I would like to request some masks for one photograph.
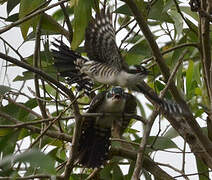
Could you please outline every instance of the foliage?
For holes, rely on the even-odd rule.
[[[30,41],[42,44],[42,48],[35,46],[34,53],[24,58],[18,48],[10,44],[6,38],[0,38],[1,42],[6,48],[1,50],[0,57],[6,66],[1,68],[6,75],[8,69],[16,67],[24,67],[25,71],[14,78],[11,86],[6,84],[0,86],[0,177],[20,178],[24,176],[30,178],[50,179],[52,177],[74,180],[81,179],[91,179],[90,174],[94,175],[96,179],[105,179],[128,180],[135,176],[135,170],[141,166],[143,179],[163,179],[167,177],[171,179],[178,175],[189,179],[189,175],[185,174],[184,164],[190,164],[185,159],[188,149],[184,148],[188,145],[196,160],[197,171],[191,173],[196,173],[200,180],[209,179],[209,170],[212,166],[211,140],[212,104],[211,39],[211,15],[207,12],[209,8],[201,9],[201,13],[193,12],[188,5],[176,0],[167,0],[147,1],[141,0],[109,1],[100,1],[74,0],[64,4],[66,6],[59,6],[60,2],[51,2],[44,0],[21,0],[2,0],[0,4],[6,5],[7,15],[0,20],[7,26],[1,25],[0,34],[8,32],[16,26],[22,34],[23,42],[21,46]],[[159,94],[166,86],[169,77],[175,67],[179,65],[166,94],[164,98],[181,103],[186,101],[191,113],[180,119],[170,116],[161,116],[155,122],[159,122],[160,128],[153,136],[147,134],[147,142],[144,146],[145,155],[140,155],[143,160],[141,164],[136,159],[137,152],[141,152],[139,148],[145,140],[144,135],[150,127],[144,124],[144,130],[137,126],[139,118],[134,117],[124,135],[124,143],[112,139],[111,159],[104,167],[97,170],[85,169],[76,165],[72,173],[68,171],[67,162],[70,157],[67,151],[76,130],[77,106],[82,114],[89,103],[91,99],[81,92],[79,97],[76,87],[67,85],[65,80],[57,75],[56,69],[53,64],[51,52],[51,44],[52,38],[59,34],[65,37],[69,41],[71,48],[86,56],[84,49],[84,38],[85,30],[95,11],[98,13],[103,4],[114,8],[113,18],[116,22],[117,40],[121,42],[119,47],[121,52],[128,64],[142,64],[153,72],[153,76],[149,76],[146,81],[149,86]],[[162,151],[169,153],[169,150],[179,153],[183,156],[183,168],[173,175],[162,167],[166,166],[166,161],[162,161],[157,164],[152,159]],[[156,120],[151,119],[155,106],[142,99],[143,97],[138,96],[138,111],[148,122]],[[13,50],[20,64],[14,61],[12,65],[4,60],[9,61],[9,54]],[[55,3],[59,3],[57,10],[36,13],[51,6]],[[184,146],[179,145],[175,140],[180,137],[185,141]],[[19,89],[13,86],[14,82],[21,82],[23,86]],[[123,166],[129,166],[127,173],[123,173]],[[136,13],[140,13],[145,23],[141,23],[142,19]],[[150,28],[150,33],[145,29],[145,24]],[[21,21],[34,13],[30,19]],[[31,87],[26,87],[27,82],[31,82]],[[76,103],[75,107],[69,106],[74,102]],[[173,164],[169,168],[176,170]],[[13,10],[19,6],[18,12]],[[168,121],[168,128],[164,128]],[[67,14],[70,19],[67,23]],[[20,65],[25,62],[26,66]],[[26,149],[25,143],[29,144]],[[205,127],[200,129],[199,125]],[[65,25],[69,26],[68,31]],[[39,37],[39,41],[35,40]]]

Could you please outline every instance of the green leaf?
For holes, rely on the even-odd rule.
[[[81,173],[79,174],[71,174],[70,179],[68,180],[80,180],[85,179],[89,176],[86,174]]]
[[[63,35],[68,39],[70,35],[70,33],[63,27],[58,23],[57,22],[54,18],[51,18],[53,17],[45,13],[44,13],[40,16],[41,20],[41,30],[40,28],[41,32],[41,35],[56,35],[58,34]],[[34,40],[35,36],[35,31],[33,31],[29,33],[25,39],[25,41]],[[38,21],[34,21],[35,26],[37,22]]]
[[[164,137],[171,139],[175,138],[175,137],[179,136],[178,132],[172,127],[170,128],[169,129],[165,134]]]
[[[123,174],[119,166],[118,165],[114,165],[113,169],[112,180],[123,180]]]
[[[164,1],[162,0],[157,0],[155,4],[154,2],[154,4],[150,9],[149,16],[148,14],[148,19],[158,20],[158,21],[162,22],[166,21],[165,22],[173,23],[173,22],[168,13],[164,11]]]
[[[24,109],[20,108],[20,110],[18,114],[18,119],[21,121],[25,121],[23,122],[28,121],[32,119],[29,119],[28,115],[31,113],[29,112]],[[25,106],[30,109],[32,109],[36,107],[37,107],[37,103],[36,99],[31,99],[29,100],[23,104]]]
[[[142,117],[146,119],[146,114],[143,106],[141,102],[141,100],[140,102],[138,98],[136,98],[137,100],[137,108],[138,106],[141,113]]]
[[[153,141],[154,142],[153,147],[154,145],[154,148],[162,150],[167,149],[173,148],[177,148],[177,145],[169,138],[162,136],[157,137],[155,136],[150,136],[148,139],[148,144],[151,145],[152,145]],[[156,142],[155,140],[156,137]]]
[[[188,70],[187,68],[186,75],[186,93],[189,98],[191,93],[190,91],[192,86],[193,79],[194,67],[194,62],[190,60],[189,63]]]
[[[91,16],[91,3],[93,2],[86,0],[75,0],[74,3],[74,25],[73,27],[74,31],[73,36],[73,40],[71,44],[72,49],[75,50],[80,44],[83,40],[85,35],[85,30],[87,26]]]
[[[32,151],[27,151],[18,155],[14,156],[8,156],[4,158],[4,159],[0,161],[0,167],[5,167],[3,166],[8,165],[12,163],[12,162],[15,163],[19,162],[26,163],[30,163],[30,167],[36,168],[40,167],[39,171],[51,174],[56,174],[56,171],[54,167],[54,163],[52,159],[47,155],[43,153],[36,150],[30,150]]]
[[[177,11],[172,10],[168,12],[170,13],[168,14],[170,14],[172,19],[173,19],[175,25],[176,31],[176,36],[178,40],[180,37],[181,37],[183,28],[183,20],[181,16]]]
[[[131,180],[131,178],[135,168],[135,161],[131,161],[130,164],[129,171],[128,169],[128,174],[126,176],[126,180]]]
[[[18,113],[20,109],[20,107],[19,107],[14,104],[11,104],[11,103],[5,106],[1,107],[0,106],[0,111],[4,112],[11,116],[15,118],[17,118]],[[13,122],[9,121],[6,119],[0,116],[0,124],[3,125],[13,124]]]
[[[130,11],[129,7],[125,4],[119,7],[119,8],[114,11],[117,13],[124,14],[125,15],[132,16],[131,9]]]
[[[181,66],[179,67],[176,75],[177,84],[177,88],[179,89],[182,89],[184,86],[183,69],[183,65],[179,65]]]
[[[100,175],[101,179],[107,180],[108,178],[108,180],[112,178],[111,173],[110,174],[112,167],[111,165],[107,165],[100,171]]]
[[[8,17],[5,21],[9,22],[13,22],[17,21],[19,17],[19,13],[16,13]]]
[[[26,71],[22,73],[24,75],[22,76],[19,75],[17,76],[13,79],[13,82],[18,81],[23,81],[27,80],[34,79],[34,77],[33,73],[29,71]]]
[[[11,117],[15,118],[20,121],[26,121],[33,120],[35,119],[35,115],[34,115],[27,111],[22,108],[21,107],[11,103],[5,106],[0,108],[0,111],[4,112],[11,116]],[[31,109],[32,109],[37,106],[37,103],[35,99],[32,99],[30,100],[23,104],[24,103],[19,103],[22,104]],[[12,121],[8,121],[8,120],[1,117],[0,118],[0,124],[4,125],[5,124],[14,124],[14,122]]]
[[[154,84],[155,88],[157,89],[158,93],[165,88],[165,85],[159,81],[157,79]],[[170,99],[171,99],[172,96],[171,96],[170,92],[167,92],[165,96],[165,98]]]
[[[3,4],[9,0],[0,0],[0,4]]]
[[[29,4],[29,0],[21,0],[20,5],[19,13],[19,17],[20,19],[24,17],[29,14],[38,7],[40,7],[38,6],[46,1],[44,0],[30,0],[30,2]],[[20,25],[22,35],[24,39],[26,39],[28,31],[30,27],[35,27],[37,22],[39,21],[40,16],[36,16],[25,22]]]
[[[58,158],[57,154],[59,150],[59,148],[55,148],[51,150],[48,154],[51,158],[56,160],[57,162],[61,163],[65,162],[60,158]]]
[[[8,0],[7,5],[7,14],[9,15],[12,10],[20,3],[20,0]]]
[[[145,40],[141,41],[140,43],[136,44],[128,51],[126,57],[125,55],[125,59],[129,65],[136,64],[138,64],[142,62],[140,61],[146,57],[150,57],[151,55],[152,54],[150,49],[149,46]]]
[[[52,17],[56,20],[59,21],[64,19],[64,14],[62,10],[63,9],[61,9],[57,10],[57,11],[53,13]],[[68,5],[66,8],[66,11],[70,17],[74,12],[74,8],[72,6],[71,9]]]
[[[7,87],[9,86],[0,85],[0,95],[3,95],[11,90],[13,88]]]
[[[195,20],[196,20],[197,23],[199,21],[199,17],[198,13],[191,11],[191,10],[189,6],[180,6],[180,10],[185,13],[191,17]]]
[[[175,4],[173,0],[167,0],[164,6],[163,11],[164,12],[168,12],[169,9],[171,9],[171,7],[175,7]]]
[[[200,61],[196,62],[194,64],[194,70],[193,79],[200,85],[202,85],[201,77],[200,72],[200,65],[201,67]]]
[[[56,20],[52,18],[53,17],[45,13],[43,15],[42,13],[41,24],[41,30],[44,31],[44,34],[61,34],[65,36],[66,38],[69,34],[68,30],[67,32],[59,23],[58,24]]]
[[[205,163],[203,163],[201,159],[200,159],[196,156],[195,155],[197,166],[197,167],[199,175],[199,180],[208,180],[209,178],[209,170]]]
[[[20,131],[15,131],[10,129],[9,133],[6,135],[2,137],[0,137],[0,152],[3,152],[3,156],[6,156],[13,153],[14,149],[15,149],[16,143],[17,142]]]

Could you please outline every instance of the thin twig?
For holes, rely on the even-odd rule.
[[[24,22],[32,18],[33,17],[34,17],[50,9],[59,5],[68,1],[70,0],[62,0],[58,2],[42,9],[40,9],[29,15],[24,17],[25,18],[19,19],[20,20],[14,22],[7,26],[2,29],[0,29],[0,34],[1,34],[9,30],[14,27],[19,25]]]
[[[48,130],[45,134],[46,135],[50,137],[58,139],[62,141],[72,142],[70,141],[72,141],[72,137],[71,137],[68,135],[64,133],[55,132],[55,131]],[[0,117],[2,117],[6,119],[10,122],[12,122],[16,124],[21,124],[22,122],[11,116],[5,113],[0,111]],[[29,125],[25,124],[27,125],[23,127],[27,129],[28,129],[33,132],[36,133],[40,134],[41,130],[41,129],[31,125]],[[1,126],[3,126],[2,124]],[[7,126],[9,126],[8,124]]]
[[[8,96],[9,97],[4,97],[4,99],[8,100],[9,103],[12,103],[21,108],[30,113],[34,115],[38,118],[42,118],[42,116],[36,112],[24,105],[25,104],[18,103],[12,99]]]
[[[186,51],[185,49],[179,58],[176,65],[175,66],[171,74],[170,75],[169,79],[168,80],[164,89],[160,92],[160,96],[161,98],[165,96],[165,94],[170,86],[170,85],[174,78],[177,72],[177,71],[182,63],[184,58],[184,57],[188,51],[186,48]]]
[[[40,43],[41,27],[41,21],[40,19],[36,28],[35,41],[35,46],[33,58],[33,66],[36,68],[40,68],[38,67],[40,60]],[[37,98],[41,98],[40,91],[39,82],[39,78],[38,73],[37,75],[35,72],[34,77],[35,92],[37,99],[36,99],[42,115],[44,119],[48,117],[46,113],[46,109],[42,101],[39,99]]]
[[[184,173],[184,172],[168,164],[158,163],[157,164],[161,166],[167,167],[181,174],[182,174],[182,175],[186,180],[190,180],[188,178]]]
[[[30,145],[29,149],[33,147],[32,146],[36,144],[41,137],[43,137],[43,136],[52,125],[57,121],[59,120],[57,119],[60,119],[63,114],[69,109],[72,104],[73,103],[75,102],[73,102],[64,110],[52,121],[48,124],[48,125],[36,139],[37,140],[33,140],[35,141]]]
[[[11,45],[4,39],[0,36],[0,39],[6,44],[18,55],[21,60],[24,60],[23,56],[14,48],[13,47],[12,45]]]
[[[62,10],[64,15],[64,19],[67,25],[69,33],[69,38],[68,39],[70,44],[71,44],[73,37],[73,29],[70,21],[69,16],[67,12],[66,7],[65,8],[64,4],[60,4]]]
[[[158,109],[157,109],[153,111],[144,129],[142,141],[141,141],[137,155],[136,163],[134,171],[133,170],[132,180],[139,180],[140,178],[142,167],[143,167],[144,155],[145,147],[146,149],[147,140],[149,136],[151,129],[156,117],[157,117],[158,113]]]
[[[155,109],[157,110],[154,110],[149,119],[147,122],[146,127],[145,125],[143,137],[139,147],[139,151],[137,155],[136,165],[133,174],[132,179],[134,180],[138,180],[140,178],[142,167],[144,155],[145,147],[146,149],[147,140],[150,134],[151,128],[153,124],[155,119],[157,116],[159,112],[159,109]],[[180,57],[178,61],[178,62],[174,68],[173,72],[171,74],[165,87],[161,92],[160,95],[161,93],[160,97],[163,98],[170,85],[170,84],[173,80],[178,69],[182,62],[184,57],[187,52],[187,50],[185,50],[183,54]]]
[[[96,168],[98,169],[94,169],[93,172],[84,180],[92,180],[101,170],[101,168]]]
[[[28,70],[35,73],[39,74],[39,75],[44,78],[43,79],[48,81],[55,85],[57,87],[64,92],[69,96],[70,100],[74,100],[75,98],[72,92],[72,91],[62,84],[54,79],[54,78],[48,75],[48,74],[41,70],[37,68],[31,66],[24,62],[18,60],[10,56],[8,56],[0,52],[0,58],[1,58],[14,64],[18,66]],[[75,106],[78,104],[75,104],[74,102],[75,110],[78,115],[79,113],[79,108]]]
[[[181,44],[174,47],[166,50],[160,53],[163,55],[167,54],[178,49],[191,46],[195,47],[199,49],[199,44],[195,43],[183,43],[185,44]],[[145,64],[154,59],[154,57],[150,57],[150,58],[143,60],[142,59],[142,64]]]
[[[120,31],[128,26],[130,25],[128,24],[130,24],[134,21],[136,20],[134,19],[132,19],[132,20],[128,22],[124,25],[119,27],[119,29],[114,33],[116,34],[120,32],[118,31]],[[124,21],[124,20],[123,19],[123,21]]]
[[[209,180],[211,180],[210,177],[204,175],[205,173],[212,172],[212,171],[203,171],[205,172],[192,173],[183,175],[175,176],[174,175],[175,180],[177,178],[183,177],[182,176],[184,177],[185,176],[190,176],[201,175],[205,177]],[[188,178],[188,180],[189,180],[189,179]]]
[[[186,142],[184,139],[184,143],[182,155],[182,170],[180,170],[184,173],[185,173],[185,169],[186,157],[186,152],[185,154],[186,150]]]
[[[175,0],[174,1],[175,5],[178,12],[186,24],[190,29],[190,30],[196,34],[197,36],[198,34],[199,33],[195,31],[188,21],[184,16],[180,9],[180,8],[177,1]]]
[[[120,49],[122,45],[125,41],[132,33],[135,28],[136,28],[137,24],[137,22],[128,33],[121,41],[121,43],[119,47],[119,49]]]

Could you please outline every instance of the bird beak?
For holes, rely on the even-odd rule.
[[[113,97],[113,99],[120,100],[121,98],[122,97],[118,94],[115,94]]]

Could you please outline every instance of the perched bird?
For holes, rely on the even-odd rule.
[[[53,44],[58,50],[52,50],[53,55],[55,64],[59,71],[61,76],[67,77],[69,84],[77,83],[79,90],[83,89],[89,92],[92,88],[94,82],[98,82],[104,84],[116,86],[126,87],[134,91],[140,92],[147,96],[159,105],[169,113],[173,113],[180,114],[182,111],[181,107],[177,104],[160,99],[158,96],[153,96],[146,90],[142,84],[144,83],[144,78],[150,73],[147,69],[140,65],[128,66],[121,55],[116,43],[115,36],[115,31],[112,24],[112,16],[108,9],[106,13],[103,9],[100,13],[97,13],[95,19],[92,19],[88,26],[86,30],[85,37],[85,50],[89,59],[84,58],[78,54],[74,51],[70,50],[64,43],[57,40],[57,44],[55,41]]]
[[[121,87],[114,87],[109,91],[104,91],[96,95],[92,101],[88,110],[88,113],[111,113],[111,115],[105,115],[97,117],[87,117],[83,120],[81,131],[81,135],[79,139],[79,144],[77,150],[78,154],[78,158],[77,162],[85,167],[92,168],[99,167],[104,164],[107,159],[108,161],[108,154],[111,143],[110,139],[111,135],[111,131],[115,131],[116,136],[121,136],[128,125],[131,118],[122,116],[124,113],[133,114],[136,112],[136,108],[137,104],[134,96],[128,93],[125,93]]]

